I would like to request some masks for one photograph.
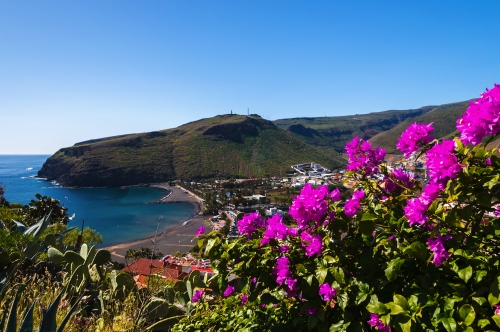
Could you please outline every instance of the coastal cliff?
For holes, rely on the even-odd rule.
[[[167,181],[177,179],[198,179],[219,176],[260,176],[284,174],[290,165],[306,161],[315,161],[329,168],[341,167],[345,161],[304,142],[259,116],[223,115],[192,122],[172,129],[148,133],[125,135],[77,143],[73,147],[62,148],[47,160],[37,175],[53,180],[67,186],[93,187],[102,186],[118,186]]]

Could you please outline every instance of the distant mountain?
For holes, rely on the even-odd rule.
[[[275,120],[274,123],[280,128],[285,130],[301,141],[316,146],[326,153],[339,154],[344,153],[345,144],[355,136],[371,141],[373,146],[386,148],[388,153],[397,153],[395,145],[402,132],[413,122],[422,123],[434,122],[435,131],[434,136],[439,138],[447,136],[456,132],[455,124],[457,119],[463,114],[469,105],[468,101],[436,106],[427,106],[410,110],[394,110],[358,115],[331,117],[297,118]]]
[[[176,179],[198,179],[219,176],[251,176],[284,175],[292,164],[313,161],[331,169],[344,166],[346,162],[343,156],[345,144],[355,136],[370,140],[374,146],[386,148],[388,153],[398,153],[395,146],[397,140],[408,125],[414,122],[423,123],[434,122],[434,136],[438,138],[449,136],[456,132],[455,125],[456,119],[464,113],[470,102],[465,101],[438,106],[427,106],[410,110],[397,110],[349,116],[281,119],[272,122],[255,115],[222,115],[196,121],[171,129],[147,133],[123,135],[80,142],[71,147],[61,149],[47,160],[39,172],[39,176],[55,180],[69,186],[117,186],[166,181]]]
[[[67,186],[117,186],[156,182],[178,179],[197,179],[219,176],[250,176],[283,175],[292,164],[310,161],[314,161],[328,168],[336,168],[344,165],[345,161],[296,138],[290,133],[280,129],[273,123],[255,115],[249,117],[238,115],[222,115],[189,123],[173,129],[147,133],[125,135],[80,142],[71,147],[61,149],[47,160],[37,175],[55,180]]]

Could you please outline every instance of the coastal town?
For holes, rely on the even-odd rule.
[[[287,213],[292,200],[307,183],[314,187],[326,185],[332,188],[338,188],[347,198],[355,184],[352,180],[347,182],[344,169],[330,170],[315,162],[304,163],[291,165],[286,177],[249,178],[245,179],[215,179],[203,182],[187,181],[174,181],[168,184],[155,184],[150,186],[168,189],[170,193],[157,203],[173,203],[188,202],[193,204],[195,214],[182,225],[151,238],[109,247],[114,260],[127,263],[122,270],[133,275],[138,287],[145,287],[149,276],[154,276],[173,282],[182,280],[193,271],[198,270],[202,274],[212,275],[210,261],[199,256],[194,234],[202,225],[206,233],[213,231],[221,232],[230,239],[238,236],[238,222],[245,213],[258,212],[263,216],[270,217],[279,213],[285,221],[289,217]],[[428,180],[425,165],[425,158],[405,158],[395,155],[390,155],[385,158],[384,163],[388,170],[403,169],[413,178],[424,183]],[[152,252],[156,251],[165,255],[158,259],[140,258],[134,261],[126,258],[127,251],[143,247],[152,247]],[[375,180],[384,180],[376,172],[370,176]]]

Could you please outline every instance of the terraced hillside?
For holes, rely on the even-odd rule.
[[[339,167],[345,164],[344,160],[323,152],[319,149],[296,138],[292,134],[280,129],[274,124],[258,116],[222,115],[189,123],[173,129],[147,133],[126,135],[78,143],[71,147],[61,149],[48,159],[39,172],[39,176],[55,180],[67,186],[117,186],[156,182],[178,179],[196,179],[218,176],[251,176],[280,175],[292,164],[308,161],[315,161],[329,168]]]

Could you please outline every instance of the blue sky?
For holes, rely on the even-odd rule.
[[[493,1],[291,1],[24,1],[0,1],[0,154],[51,154],[62,148],[83,140],[114,135],[172,128],[187,122],[228,112],[245,113],[247,109],[270,120],[293,117],[346,115],[442,104],[473,98],[500,81],[499,2]]]

